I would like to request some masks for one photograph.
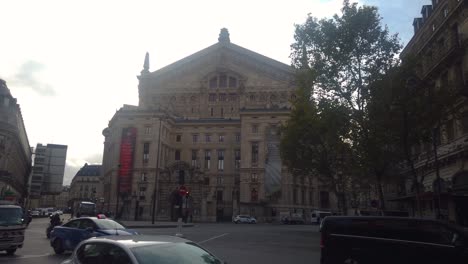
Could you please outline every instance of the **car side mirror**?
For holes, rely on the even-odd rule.
[[[85,230],[90,233],[91,233],[95,230],[91,227],[87,227]]]

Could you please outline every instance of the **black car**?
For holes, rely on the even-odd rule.
[[[400,264],[405,263],[411,264],[422,263],[426,264],[445,263],[455,264],[468,263],[468,233],[463,229],[455,225],[435,220],[397,217],[361,217],[329,216],[323,220],[320,227],[321,237],[321,264],[346,263],[360,264],[367,263],[396,263]]]

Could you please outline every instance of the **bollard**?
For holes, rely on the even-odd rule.
[[[180,237],[184,237],[182,233],[182,218],[178,218],[178,231],[175,236]]]

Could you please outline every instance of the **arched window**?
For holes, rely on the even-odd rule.
[[[233,76],[230,76],[224,73],[219,74],[213,77],[209,80],[209,88],[213,89],[220,88],[237,88],[239,83],[237,78]]]

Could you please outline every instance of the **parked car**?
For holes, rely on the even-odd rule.
[[[60,254],[67,250],[73,250],[82,241],[92,237],[96,237],[112,235],[119,235],[123,236],[134,235],[139,235],[136,231],[129,229],[114,221],[109,219],[101,219],[94,217],[84,217],[80,218],[74,219],[61,226],[54,227],[50,234],[50,244],[53,248],[56,254]]]
[[[63,215],[63,211],[59,210],[55,211],[56,214]]]
[[[233,222],[237,224],[239,223],[243,223],[256,224],[257,222],[257,221],[254,217],[246,215],[238,215],[233,218]]]
[[[32,210],[31,212],[31,216],[34,217],[40,217],[40,211],[36,210]]]
[[[445,263],[456,264],[467,263],[468,257],[468,233],[458,226],[434,220],[398,217],[362,217],[328,216],[322,222],[320,227],[321,235],[321,264],[341,263],[377,263],[381,264],[400,263],[421,263],[428,264]]]
[[[104,237],[92,238],[82,242],[77,247],[70,258],[62,262],[62,264],[101,263],[121,263],[144,264],[162,263],[165,264],[173,263],[182,264],[204,264],[208,263],[213,264],[222,264],[224,262],[200,246],[193,242],[185,239],[173,236],[108,236]]]

